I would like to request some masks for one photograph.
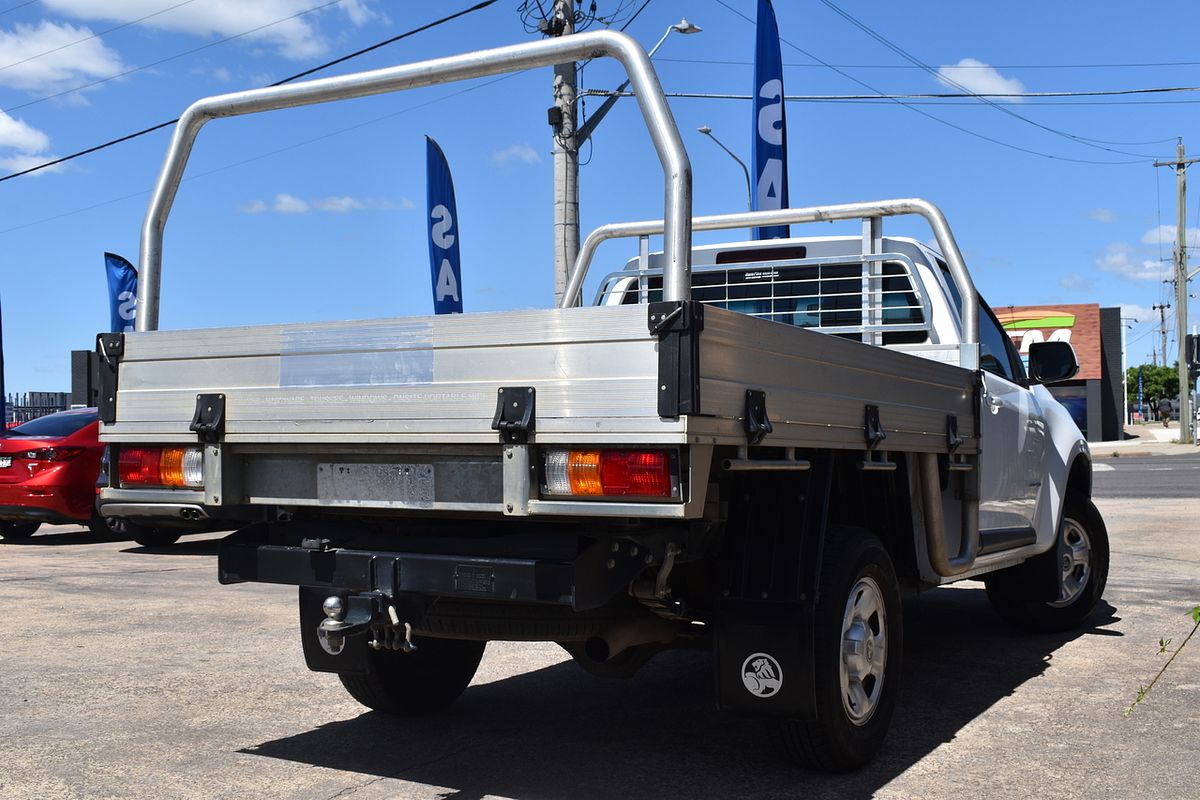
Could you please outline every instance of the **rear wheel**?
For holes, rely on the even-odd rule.
[[[21,522],[0,522],[0,534],[4,539],[15,540],[22,540],[30,538],[40,527],[40,523],[36,522],[25,523]]]
[[[1109,546],[1107,532],[1101,515],[1090,500],[1080,495],[1071,494],[1067,497],[1059,533],[1059,546],[1051,555],[1057,558],[1061,579],[1058,599],[1053,601],[1033,599],[1023,590],[1021,583],[999,577],[986,581],[987,595],[996,612],[1012,625],[1037,632],[1060,632],[1076,628],[1089,616],[1101,599],[1107,580],[1109,564]]]
[[[786,721],[782,736],[789,753],[804,765],[827,771],[849,771],[868,763],[880,747],[888,729],[898,693],[903,644],[903,624],[898,583],[890,557],[880,541],[866,530],[832,527],[826,544],[815,623],[814,663],[817,719],[812,721]]]
[[[426,638],[418,640],[416,649],[412,652],[384,650],[368,652],[368,673],[360,675],[338,674],[348,693],[361,704],[374,710],[397,715],[416,715],[440,710],[452,704],[465,690],[476,672],[487,642],[449,639]]]

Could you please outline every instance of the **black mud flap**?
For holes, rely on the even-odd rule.
[[[834,461],[830,454],[817,451],[804,454],[812,461],[809,472],[746,473],[729,483],[730,515],[717,579],[722,589],[716,613],[714,639],[717,699],[720,709],[750,715],[811,719],[816,717],[813,654],[814,622]]]
[[[717,697],[719,709],[738,714],[803,719],[815,719],[815,691],[812,660],[813,618],[809,604],[787,604],[740,602],[723,603],[718,613],[714,638]]]

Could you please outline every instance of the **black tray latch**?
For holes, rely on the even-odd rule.
[[[527,444],[535,429],[535,389],[531,387],[501,387],[498,391],[498,397],[496,411],[491,428],[500,432],[501,442],[508,444]]]
[[[199,442],[206,444],[212,444],[220,442],[225,430],[225,403],[226,399],[224,394],[199,394],[196,399],[196,408],[189,430],[198,434]]]

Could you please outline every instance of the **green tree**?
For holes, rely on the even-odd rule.
[[[1176,366],[1166,367],[1149,364],[1142,365],[1129,368],[1127,375],[1127,398],[1130,409],[1136,408],[1137,398],[1137,382],[1138,370],[1142,369],[1143,379],[1143,401],[1148,404],[1152,397],[1156,399],[1161,398],[1164,394],[1168,397],[1174,399],[1179,393],[1178,371]]]

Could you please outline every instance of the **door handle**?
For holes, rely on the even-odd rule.
[[[992,413],[995,414],[999,412],[1003,405],[1002,400],[994,395],[990,395],[987,399],[987,403]]]

